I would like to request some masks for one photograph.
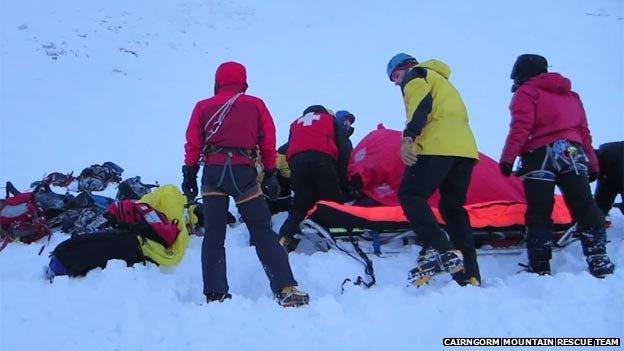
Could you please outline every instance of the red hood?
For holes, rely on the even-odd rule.
[[[564,77],[558,73],[543,73],[539,75],[531,78],[524,84],[531,85],[541,89],[560,94],[568,94],[571,90],[571,84],[570,80]]]
[[[242,64],[235,62],[225,62],[218,67],[215,76],[215,94],[222,90],[230,90],[238,92],[244,92],[248,87],[247,82],[246,69]]]

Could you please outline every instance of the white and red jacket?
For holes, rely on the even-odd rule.
[[[286,156],[289,161],[295,155],[302,152],[311,151],[321,152],[330,156],[337,161],[339,157],[339,150],[336,144],[335,117],[327,113],[317,113],[311,112],[300,117],[291,124],[288,150]]]
[[[271,115],[262,100],[253,96],[242,94],[234,102],[218,130],[209,140],[209,144],[215,148],[237,148],[251,150],[259,149],[261,160],[265,169],[276,169],[276,140],[274,123]],[[215,96],[198,102],[194,109],[186,132],[185,155],[185,165],[190,166],[198,164],[204,145],[206,136],[204,131],[213,129],[214,125],[205,125],[223,104],[236,94],[245,92],[247,88],[245,66],[235,62],[226,62],[217,69],[215,80]],[[227,155],[222,153],[204,154],[204,163],[221,165],[225,163]],[[240,154],[233,154],[232,164],[242,164],[255,165],[253,160]],[[211,123],[215,123],[216,117]]]

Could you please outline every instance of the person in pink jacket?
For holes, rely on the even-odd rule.
[[[510,129],[500,160],[500,170],[503,175],[510,176],[516,156],[521,160],[517,174],[522,177],[527,204],[525,216],[527,232],[528,271],[542,275],[550,273],[550,260],[552,256],[552,224],[551,215],[554,202],[553,196],[555,184],[560,188],[579,229],[583,251],[591,274],[600,278],[614,272],[614,265],[606,254],[606,237],[604,216],[591,195],[589,183],[597,178],[599,170],[598,162],[592,144],[592,140],[583,106],[578,94],[571,90],[571,81],[560,74],[547,71],[547,60],[540,55],[526,54],[518,57],[512,69],[511,78],[514,82],[512,89],[513,95],[510,105],[511,117]]]

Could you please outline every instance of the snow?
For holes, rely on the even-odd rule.
[[[623,2],[616,0],[570,0],[509,2],[479,0],[463,3],[447,0],[424,4],[412,1],[367,2],[213,1],[152,2],[147,0],[95,2],[38,0],[0,3],[0,183],[10,180],[22,189],[51,171],[78,171],[89,165],[111,160],[125,168],[124,178],[140,174],[145,182],[180,183],[185,128],[195,101],[212,95],[214,69],[225,60],[238,60],[247,66],[251,94],[262,97],[275,118],[279,143],[287,140],[287,127],[309,105],[321,103],[335,110],[346,109],[356,114],[354,144],[381,122],[392,129],[402,129],[404,114],[400,93],[385,76],[385,64],[396,52],[407,52],[420,59],[437,58],[451,65],[451,78],[465,100],[480,150],[497,159],[509,124],[509,73],[516,56],[528,52],[546,55],[552,69],[570,77],[585,104],[595,144],[623,139],[624,101]],[[298,349],[442,349],[443,336],[478,337],[624,337],[624,307],[624,217],[614,209],[608,250],[617,267],[614,275],[600,281],[588,275],[578,242],[555,254],[552,277],[516,274],[525,256],[480,256],[483,286],[460,288],[443,276],[425,288],[406,287],[407,271],[414,266],[418,247],[392,248],[399,253],[373,258],[379,285],[369,290],[351,286],[341,295],[341,280],[363,274],[360,265],[340,252],[290,254],[291,264],[301,288],[311,294],[311,305],[300,309],[282,309],[271,299],[269,286],[243,225],[227,230],[228,275],[233,299],[220,304],[203,305],[200,259],[201,238],[191,238],[184,260],[173,269],[140,264],[128,269],[123,262],[111,261],[105,270],[95,270],[79,280],[60,276],[51,284],[41,277],[50,250],[67,237],[56,232],[39,257],[42,243],[10,245],[0,253],[0,350],[182,350],[219,349],[270,350],[291,346]],[[276,230],[285,217],[281,214],[274,217]]]
[[[517,255],[481,256],[479,260],[484,286],[462,288],[443,275],[424,288],[406,287],[407,271],[414,266],[417,247],[398,248],[399,253],[373,258],[378,284],[370,290],[348,285],[343,295],[339,289],[343,279],[362,274],[362,266],[339,252],[291,254],[290,261],[301,287],[312,295],[311,305],[298,309],[283,309],[272,300],[267,280],[252,248],[248,246],[248,234],[243,224],[229,230],[226,242],[229,284],[233,299],[220,304],[205,305],[202,293],[200,262],[201,237],[192,237],[184,260],[175,268],[160,268],[150,264],[127,268],[124,261],[111,261],[105,270],[96,269],[83,278],[56,277],[52,284],[42,278],[42,266],[47,263],[47,254],[36,255],[42,244],[12,244],[0,254],[1,310],[2,329],[0,341],[3,350],[85,350],[199,350],[204,348],[235,350],[270,350],[291,345],[303,350],[332,349],[441,349],[442,337],[622,337],[624,301],[622,290],[624,271],[620,269],[612,276],[600,281],[588,274],[578,241],[556,253],[552,262],[554,274],[547,278],[525,273],[516,274],[525,258]],[[608,232],[610,242],[608,250],[618,267],[624,267],[624,215],[613,213],[614,225]],[[61,233],[53,235],[44,252],[67,238]]]

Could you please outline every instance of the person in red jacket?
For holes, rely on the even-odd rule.
[[[312,105],[305,109],[302,116],[298,118],[291,124],[288,147],[286,155],[291,171],[291,185],[294,193],[293,204],[288,216],[280,230],[280,242],[288,252],[295,250],[298,243],[294,236],[299,230],[299,225],[307,213],[318,200],[327,200],[339,202],[344,202],[344,196],[341,189],[342,180],[345,176],[350,152],[344,132],[344,128],[326,108],[320,105]]]
[[[262,196],[262,189],[269,197],[277,195],[279,187],[275,178],[276,169],[275,128],[271,115],[261,99],[244,93],[248,89],[245,66],[235,62],[227,62],[220,65],[216,71],[214,96],[198,102],[193,110],[186,133],[185,155],[182,190],[191,202],[198,196],[197,176],[200,158],[204,163],[201,192],[203,199],[204,227],[205,231],[202,247],[202,265],[204,292],[208,302],[221,301],[230,297],[226,274],[226,264],[224,244],[229,197],[233,197],[247,227],[259,258],[270,281],[270,285],[279,304],[283,306],[299,306],[309,303],[309,295],[298,290],[286,254],[278,242],[277,234],[271,228],[271,215]],[[257,172],[255,167],[256,149],[266,172],[261,188],[257,181]]]
[[[551,215],[554,201],[553,197],[555,184],[560,187],[580,231],[580,238],[590,273],[598,278],[614,272],[614,265],[606,254],[606,237],[604,216],[592,197],[589,182],[597,176],[599,169],[584,109],[578,94],[572,91],[570,80],[557,73],[547,73],[547,60],[540,55],[526,54],[518,57],[512,70],[511,77],[514,81],[512,89],[514,93],[510,106],[512,120],[500,161],[501,174],[510,177],[515,158],[520,155],[521,161],[518,173],[522,178],[527,202],[525,217],[527,232],[528,271],[540,274],[550,274],[550,261],[552,254],[552,224]]]

